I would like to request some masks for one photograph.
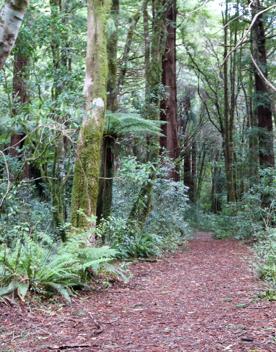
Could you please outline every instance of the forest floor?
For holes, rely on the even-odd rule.
[[[171,351],[196,352],[218,351],[269,352],[276,352],[276,303],[258,298],[259,293],[266,289],[265,284],[257,278],[251,266],[253,254],[248,246],[233,240],[216,240],[206,233],[198,233],[196,238],[189,243],[187,248],[155,262],[142,262],[131,265],[133,277],[128,284],[117,283],[113,287],[88,294],[74,299],[72,305],[54,304],[0,305],[0,352],[34,352],[59,351],[106,352],[110,351],[123,352],[167,352]]]

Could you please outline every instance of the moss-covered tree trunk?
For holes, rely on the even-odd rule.
[[[114,145],[116,140],[116,136],[110,135],[108,130],[107,135],[104,135],[101,156],[101,175],[99,185],[99,192],[97,204],[97,217],[98,221],[103,218],[107,218],[111,214],[114,168]],[[118,94],[118,84],[117,75],[118,67],[117,62],[118,40],[118,25],[120,4],[119,0],[112,0],[111,13],[111,17],[114,23],[114,30],[109,36],[107,42],[108,68],[107,95],[107,109],[114,112],[118,109],[118,102],[117,98]]]
[[[90,224],[86,217],[96,216],[97,201],[99,186],[99,182],[101,159],[101,149],[103,137],[104,123],[106,104],[106,90],[108,70],[106,36],[106,19],[109,6],[109,2],[104,0],[88,0],[88,39],[86,65],[86,74],[84,88],[86,103],[86,114],[80,132],[76,156],[72,195],[72,225],[78,228],[87,228]],[[78,210],[82,210],[86,216],[82,215]]]

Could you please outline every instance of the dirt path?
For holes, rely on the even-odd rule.
[[[235,241],[216,241],[206,234],[201,233],[198,239],[191,241],[187,250],[153,263],[140,263],[132,266],[134,277],[129,284],[116,286],[106,291],[97,293],[75,300],[71,306],[32,306],[28,308],[0,306],[0,352],[24,351],[39,352],[68,350],[69,351],[96,352],[114,351],[119,352],[175,352],[240,351],[247,352],[276,351],[276,304],[256,298],[258,294],[264,288],[264,284],[255,277],[249,267],[251,253],[247,247]]]

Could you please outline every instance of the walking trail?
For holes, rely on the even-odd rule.
[[[260,299],[258,295],[266,289],[265,284],[257,278],[251,266],[253,254],[249,248],[243,244],[232,240],[221,241],[213,239],[207,233],[199,233],[196,239],[190,241],[186,249],[155,262],[138,263],[131,266],[133,277],[128,284],[115,284],[112,288],[91,293],[75,299],[70,307],[63,304],[37,304],[14,306],[0,305],[0,352],[34,352],[59,351],[106,352],[111,351],[126,352],[205,352],[209,351],[276,352],[276,303]]]

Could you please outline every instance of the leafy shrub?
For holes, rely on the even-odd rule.
[[[267,170],[262,171],[260,177],[260,183],[250,188],[247,193],[245,193],[241,201],[231,204],[225,206],[220,214],[205,213],[199,209],[193,209],[193,218],[199,227],[213,232],[216,238],[222,238],[233,237],[237,239],[250,239],[248,238],[259,239],[271,225],[276,223],[276,177],[273,170],[265,169]],[[266,199],[266,205],[264,205],[264,199]]]
[[[51,213],[51,207],[49,203],[43,202],[36,197],[34,186],[29,183],[23,183],[14,184],[5,198],[5,202],[1,210],[0,217],[0,243],[6,243],[10,246],[14,240],[18,239],[18,233],[31,235],[36,232],[47,232],[51,231],[52,216]],[[0,194],[2,189],[2,196],[6,189],[6,184],[0,184]],[[1,185],[3,186],[1,190]]]
[[[189,209],[188,203],[187,190],[183,183],[174,181],[170,179],[165,178],[160,175],[155,181],[153,191],[153,208],[146,224],[145,229],[148,232],[156,233],[161,239],[161,248],[164,250],[173,250],[181,243],[189,237],[191,231],[188,222],[187,210]]]
[[[115,246],[124,257],[133,256],[143,256],[158,255],[163,251],[176,249],[178,245],[184,242],[190,234],[187,218],[188,202],[187,189],[182,182],[175,182],[167,177],[173,165],[172,161],[168,158],[162,157],[158,166],[151,163],[141,163],[135,158],[127,158],[123,160],[115,179],[112,212],[113,216],[106,223],[101,225],[103,233],[107,233],[108,244]],[[156,176],[153,181],[152,208],[145,226],[142,230],[134,223],[128,225],[128,217],[133,205],[139,194],[141,188],[152,176],[152,169],[154,169]]]
[[[104,239],[105,242],[117,251],[117,258],[141,257],[145,257],[156,256],[160,254],[159,243],[160,245],[160,238],[153,234],[144,232],[138,229],[135,223],[129,224],[126,219],[118,218],[112,216],[107,219],[102,221],[97,230],[97,234]]]
[[[35,237],[23,235],[21,239],[17,240],[15,246],[11,248],[2,244],[0,247],[0,295],[6,295],[15,292],[23,301],[28,292],[35,292],[41,294],[48,294],[55,291],[62,295],[69,302],[73,288],[85,285],[88,281],[90,276],[88,269],[96,273],[104,269],[104,264],[111,261],[116,256],[116,251],[107,247],[92,247],[88,245],[88,235],[82,234],[72,237],[65,243],[56,243],[48,236],[42,234]]]
[[[260,277],[270,282],[273,286],[276,291],[276,229],[271,229],[266,236],[264,236],[263,240],[259,242],[256,248],[257,252],[259,256],[258,270]]]
[[[153,166],[151,163],[141,163],[134,157],[123,158],[118,171],[114,180],[113,197],[112,214],[117,218],[127,219],[134,203],[139,193],[142,186],[150,177]]]

